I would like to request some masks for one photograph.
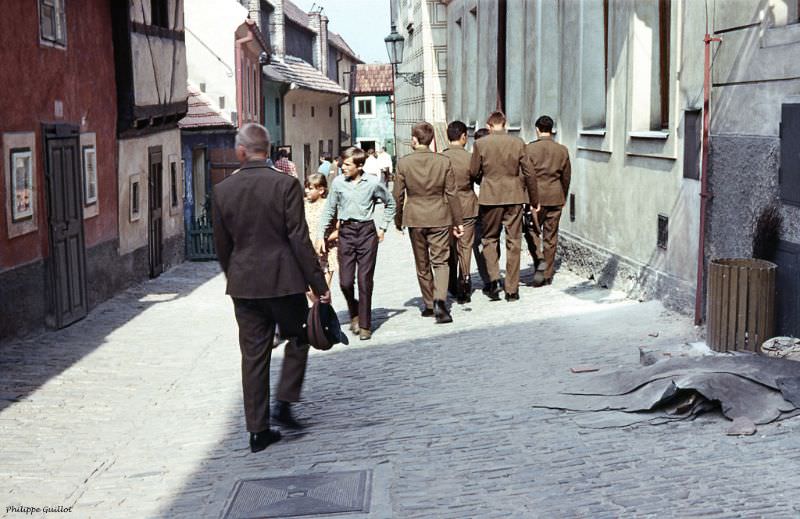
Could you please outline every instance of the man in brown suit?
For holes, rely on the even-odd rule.
[[[258,452],[281,438],[280,433],[269,428],[269,368],[275,325],[279,324],[282,336],[292,338],[287,344],[277,394],[278,403],[273,418],[287,426],[298,428],[298,424],[291,415],[290,404],[299,400],[308,354],[307,336],[304,325],[309,311],[305,295],[309,287],[321,302],[330,302],[330,294],[311,242],[304,215],[303,190],[298,180],[265,165],[269,146],[269,133],[263,126],[251,123],[243,126],[237,134],[235,151],[242,167],[215,187],[213,193],[213,220],[214,238],[218,259],[227,279],[226,293],[232,297],[239,330],[239,339],[242,356],[242,377],[246,423],[252,452]]]
[[[461,121],[453,121],[448,126],[447,131],[449,147],[441,153],[450,159],[454,175],[457,193],[461,206],[464,230],[462,236],[455,241],[455,251],[451,247],[451,255],[455,252],[457,263],[451,257],[450,268],[456,270],[457,276],[456,298],[458,303],[463,304],[471,301],[471,283],[470,279],[472,248],[475,236],[475,226],[477,221],[479,205],[477,196],[474,190],[474,182],[470,175],[470,166],[471,154],[464,149],[467,141],[467,126]]]
[[[540,208],[534,221],[537,228],[534,233],[537,251],[541,248],[545,264],[543,284],[551,284],[554,273],[554,263],[557,246],[558,229],[563,206],[566,201],[570,183],[571,169],[569,154],[566,147],[555,142],[552,137],[553,121],[551,117],[545,115],[538,118],[535,124],[537,140],[526,145],[526,156],[537,181],[539,196]]]
[[[487,121],[490,134],[474,142],[470,171],[471,178],[480,182],[479,209],[483,227],[482,248],[491,282],[486,294],[493,302],[500,299],[500,279],[498,245],[501,229],[506,229],[506,275],[504,287],[506,301],[515,301],[519,299],[518,289],[519,285],[522,218],[522,205],[527,202],[534,208],[538,208],[537,184],[525,156],[525,145],[522,139],[506,134],[506,119],[504,114],[498,111],[491,114]]]
[[[451,231],[459,238],[463,232],[461,206],[457,197],[454,176],[450,160],[445,156],[431,151],[429,147],[434,135],[433,126],[426,122],[415,124],[412,130],[413,152],[398,160],[394,189],[394,196],[397,203],[395,226],[402,232],[402,227],[408,227],[416,264],[417,276],[425,306],[422,316],[435,316],[437,324],[453,322],[446,305],[449,270],[448,259],[450,251],[449,236]]]

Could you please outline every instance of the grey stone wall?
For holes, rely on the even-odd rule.
[[[639,264],[569,233],[561,231],[559,235],[558,254],[556,261],[558,267],[567,269],[594,282],[600,286],[624,291],[629,297],[641,300],[658,299],[668,308],[687,315],[693,314],[694,306],[694,284],[690,283],[648,266]]]
[[[3,295],[0,299],[0,340],[28,335],[44,328],[47,311],[47,273],[44,260],[0,273],[0,285]],[[87,297],[89,310],[123,290],[136,283],[149,279],[149,262],[148,247],[143,247],[122,256],[117,255],[118,244],[117,240],[111,240],[87,249],[86,256],[87,282]],[[165,271],[184,261],[184,237],[182,234],[165,240],[163,254]]]
[[[754,224],[763,208],[778,199],[778,169],[780,157],[780,142],[779,138],[748,135],[713,135],[711,141],[711,151],[709,177],[709,190],[712,196],[709,203],[706,245],[706,258],[711,259],[730,257],[751,257]]]

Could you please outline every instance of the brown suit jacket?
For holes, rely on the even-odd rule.
[[[401,158],[397,164],[394,188],[394,195],[397,206],[395,221],[396,227],[442,227],[462,224],[462,215],[461,206],[456,195],[455,180],[450,160],[442,154],[431,152],[427,146],[419,146],[411,153]]]
[[[327,292],[327,285],[311,242],[304,214],[303,191],[297,179],[282,173],[261,163],[249,162],[234,174],[215,186],[213,192],[213,224],[214,238],[218,259],[227,278],[227,293],[233,297],[249,299],[269,298],[305,293],[309,285],[318,296]]]
[[[571,168],[568,150],[565,146],[555,142],[552,137],[544,136],[539,139],[526,145],[526,155],[537,182],[539,194],[539,201],[542,206],[561,206],[565,204],[570,184]]]
[[[471,154],[462,147],[458,146],[453,146],[442,151],[442,154],[446,156],[450,159],[453,170],[458,198],[461,204],[463,218],[469,218],[478,216],[478,198],[474,190],[474,182],[470,177],[470,168]]]
[[[474,142],[470,168],[470,175],[473,180],[480,181],[479,205],[507,205],[529,203],[534,207],[538,205],[537,184],[525,155],[525,144],[520,138],[503,133],[494,132]]]

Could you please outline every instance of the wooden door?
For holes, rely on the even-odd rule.
[[[44,126],[45,146],[45,173],[50,253],[47,263],[48,279],[48,325],[58,328],[62,328],[79,320],[86,316],[88,308],[86,292],[86,265],[83,222],[83,203],[78,131],[77,127],[66,125]]]
[[[161,146],[149,148],[148,204],[148,235],[150,278],[156,278],[163,272],[163,231],[162,212],[163,196],[163,160]]]

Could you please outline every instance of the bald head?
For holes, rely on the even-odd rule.
[[[268,130],[262,125],[255,123],[247,123],[240,128],[236,136],[236,146],[238,151],[241,147],[246,159],[256,159],[265,158],[269,152],[270,144],[270,136]]]

